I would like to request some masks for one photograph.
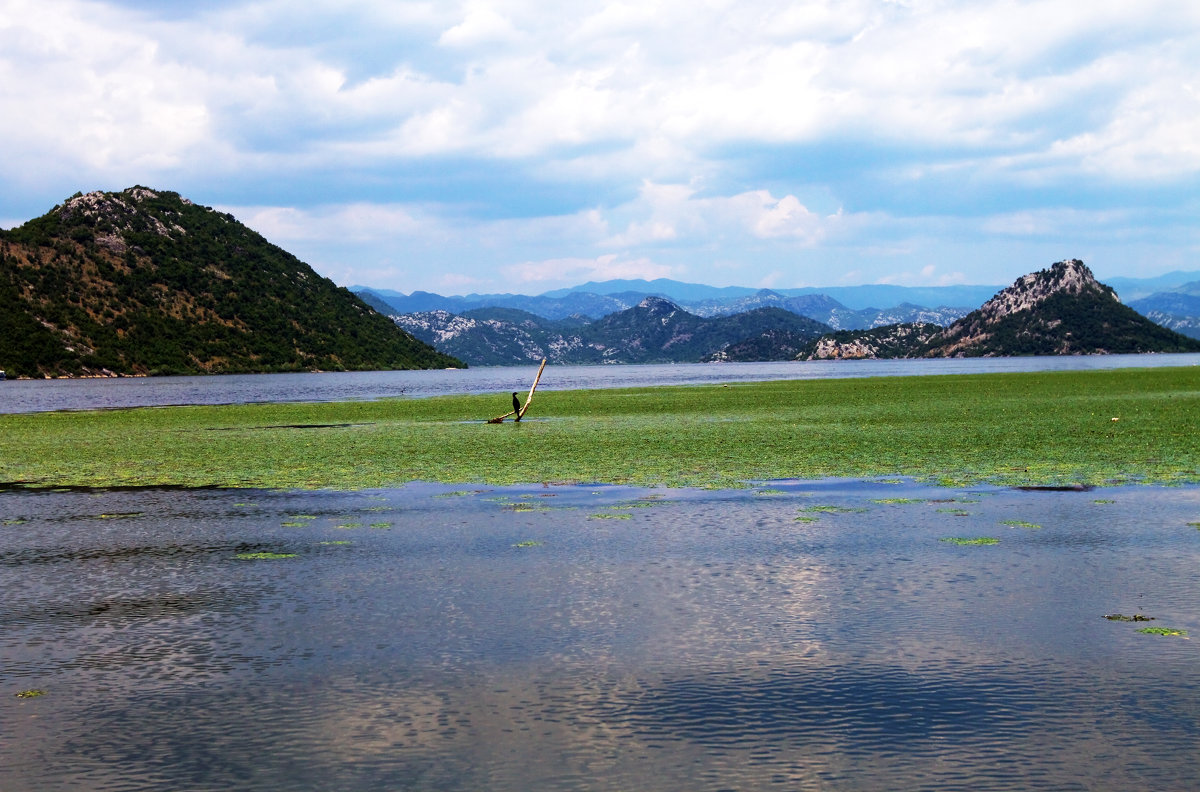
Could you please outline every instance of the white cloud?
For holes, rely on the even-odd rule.
[[[413,207],[359,203],[345,205],[325,206],[309,209],[291,207],[221,207],[220,210],[232,214],[241,222],[277,244],[282,245],[313,241],[377,242],[418,235],[431,236],[444,232],[439,222],[431,218],[417,218]]]
[[[600,244],[611,247],[627,247],[681,240],[694,242],[722,238],[745,241],[779,239],[801,246],[810,246],[820,243],[831,230],[840,226],[843,219],[841,213],[823,217],[811,211],[792,194],[777,198],[765,190],[754,190],[730,196],[699,196],[693,186],[645,182],[637,200],[613,210],[611,224],[621,217],[630,217],[623,231],[607,238]]]
[[[670,266],[659,264],[645,258],[627,259],[614,254],[607,254],[593,258],[570,258],[520,262],[505,268],[509,277],[523,284],[534,286],[574,284],[587,281],[600,281],[612,279],[651,279],[676,276],[682,273]]]
[[[684,260],[788,272],[770,257],[844,249],[886,262],[917,255],[937,233],[975,242],[1036,240],[1064,233],[1090,239],[1148,237],[1166,222],[1176,244],[1198,245],[1178,220],[1150,210],[1095,215],[1071,206],[1083,180],[1092,205],[1120,206],[1127,193],[1164,207],[1200,177],[1200,5],[1169,0],[1095,0],[1083,11],[1076,0],[981,0],[965,3],[870,0],[767,0],[751,3],[656,0],[551,4],[522,0],[433,3],[422,0],[250,0],[185,6],[75,0],[6,0],[0,14],[0,213],[17,217],[32,200],[41,212],[77,189],[121,188],[138,182],[188,193],[201,202],[255,208],[245,219],[275,241],[307,245],[332,261],[337,244],[421,247],[413,256],[441,249],[446,273],[487,281],[480,268],[555,261],[653,263],[678,271]],[[909,262],[903,270],[920,279],[923,265]]]
[[[465,16],[461,22],[446,30],[439,38],[439,44],[455,47],[472,47],[484,44],[512,41],[519,37],[518,32],[509,19],[498,12],[487,2],[474,2],[467,5]]]

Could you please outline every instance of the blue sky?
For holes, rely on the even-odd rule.
[[[1186,0],[970,0],[794,0],[790,2],[705,0],[407,2],[403,0],[208,0],[204,2],[0,0],[0,227],[39,216],[74,192],[147,184],[229,212],[338,283],[408,291],[534,293],[606,278],[661,277],[720,285],[787,287],[868,284],[1004,284],[1063,258],[1082,257],[1101,278],[1200,269],[1200,4]]]

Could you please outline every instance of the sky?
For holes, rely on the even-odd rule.
[[[538,293],[594,280],[667,277],[687,282],[772,288],[874,284],[1004,284],[1065,258],[1082,258],[1100,278],[1200,270],[1200,4],[1191,0],[808,0],[452,1],[286,0],[0,0],[0,228],[44,214],[74,193],[145,185],[226,211],[341,285],[443,293]]]

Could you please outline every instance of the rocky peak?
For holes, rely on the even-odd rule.
[[[667,317],[679,310],[679,307],[674,303],[664,298],[655,296],[646,296],[637,306],[637,308],[648,312],[653,316],[658,317]]]
[[[1081,260],[1071,259],[1058,262],[1046,269],[1020,277],[1012,286],[1001,291],[981,307],[980,312],[987,321],[994,321],[1021,311],[1030,310],[1056,294],[1079,295],[1087,291],[1117,299],[1111,288],[1100,283]]]
[[[73,196],[56,209],[60,217],[66,223],[72,225],[82,224],[96,228],[95,242],[121,255],[126,251],[126,233],[150,231],[161,236],[186,235],[186,229],[177,222],[180,217],[179,212],[157,208],[153,210],[141,205],[146,201],[163,197],[160,193],[137,185],[118,193],[97,191]],[[175,196],[183,205],[192,205],[191,201]]]

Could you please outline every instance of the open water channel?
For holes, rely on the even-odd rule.
[[[236,490],[0,491],[0,790],[903,790],[1184,790],[1200,786],[1200,615],[1200,488],[1125,487],[1076,492],[930,488],[907,482],[776,482],[736,492],[577,486],[458,489],[421,483],[383,492],[287,492]],[[1146,626],[1187,631],[1191,636],[1144,634]],[[1117,613],[1150,621],[1108,621]]]

